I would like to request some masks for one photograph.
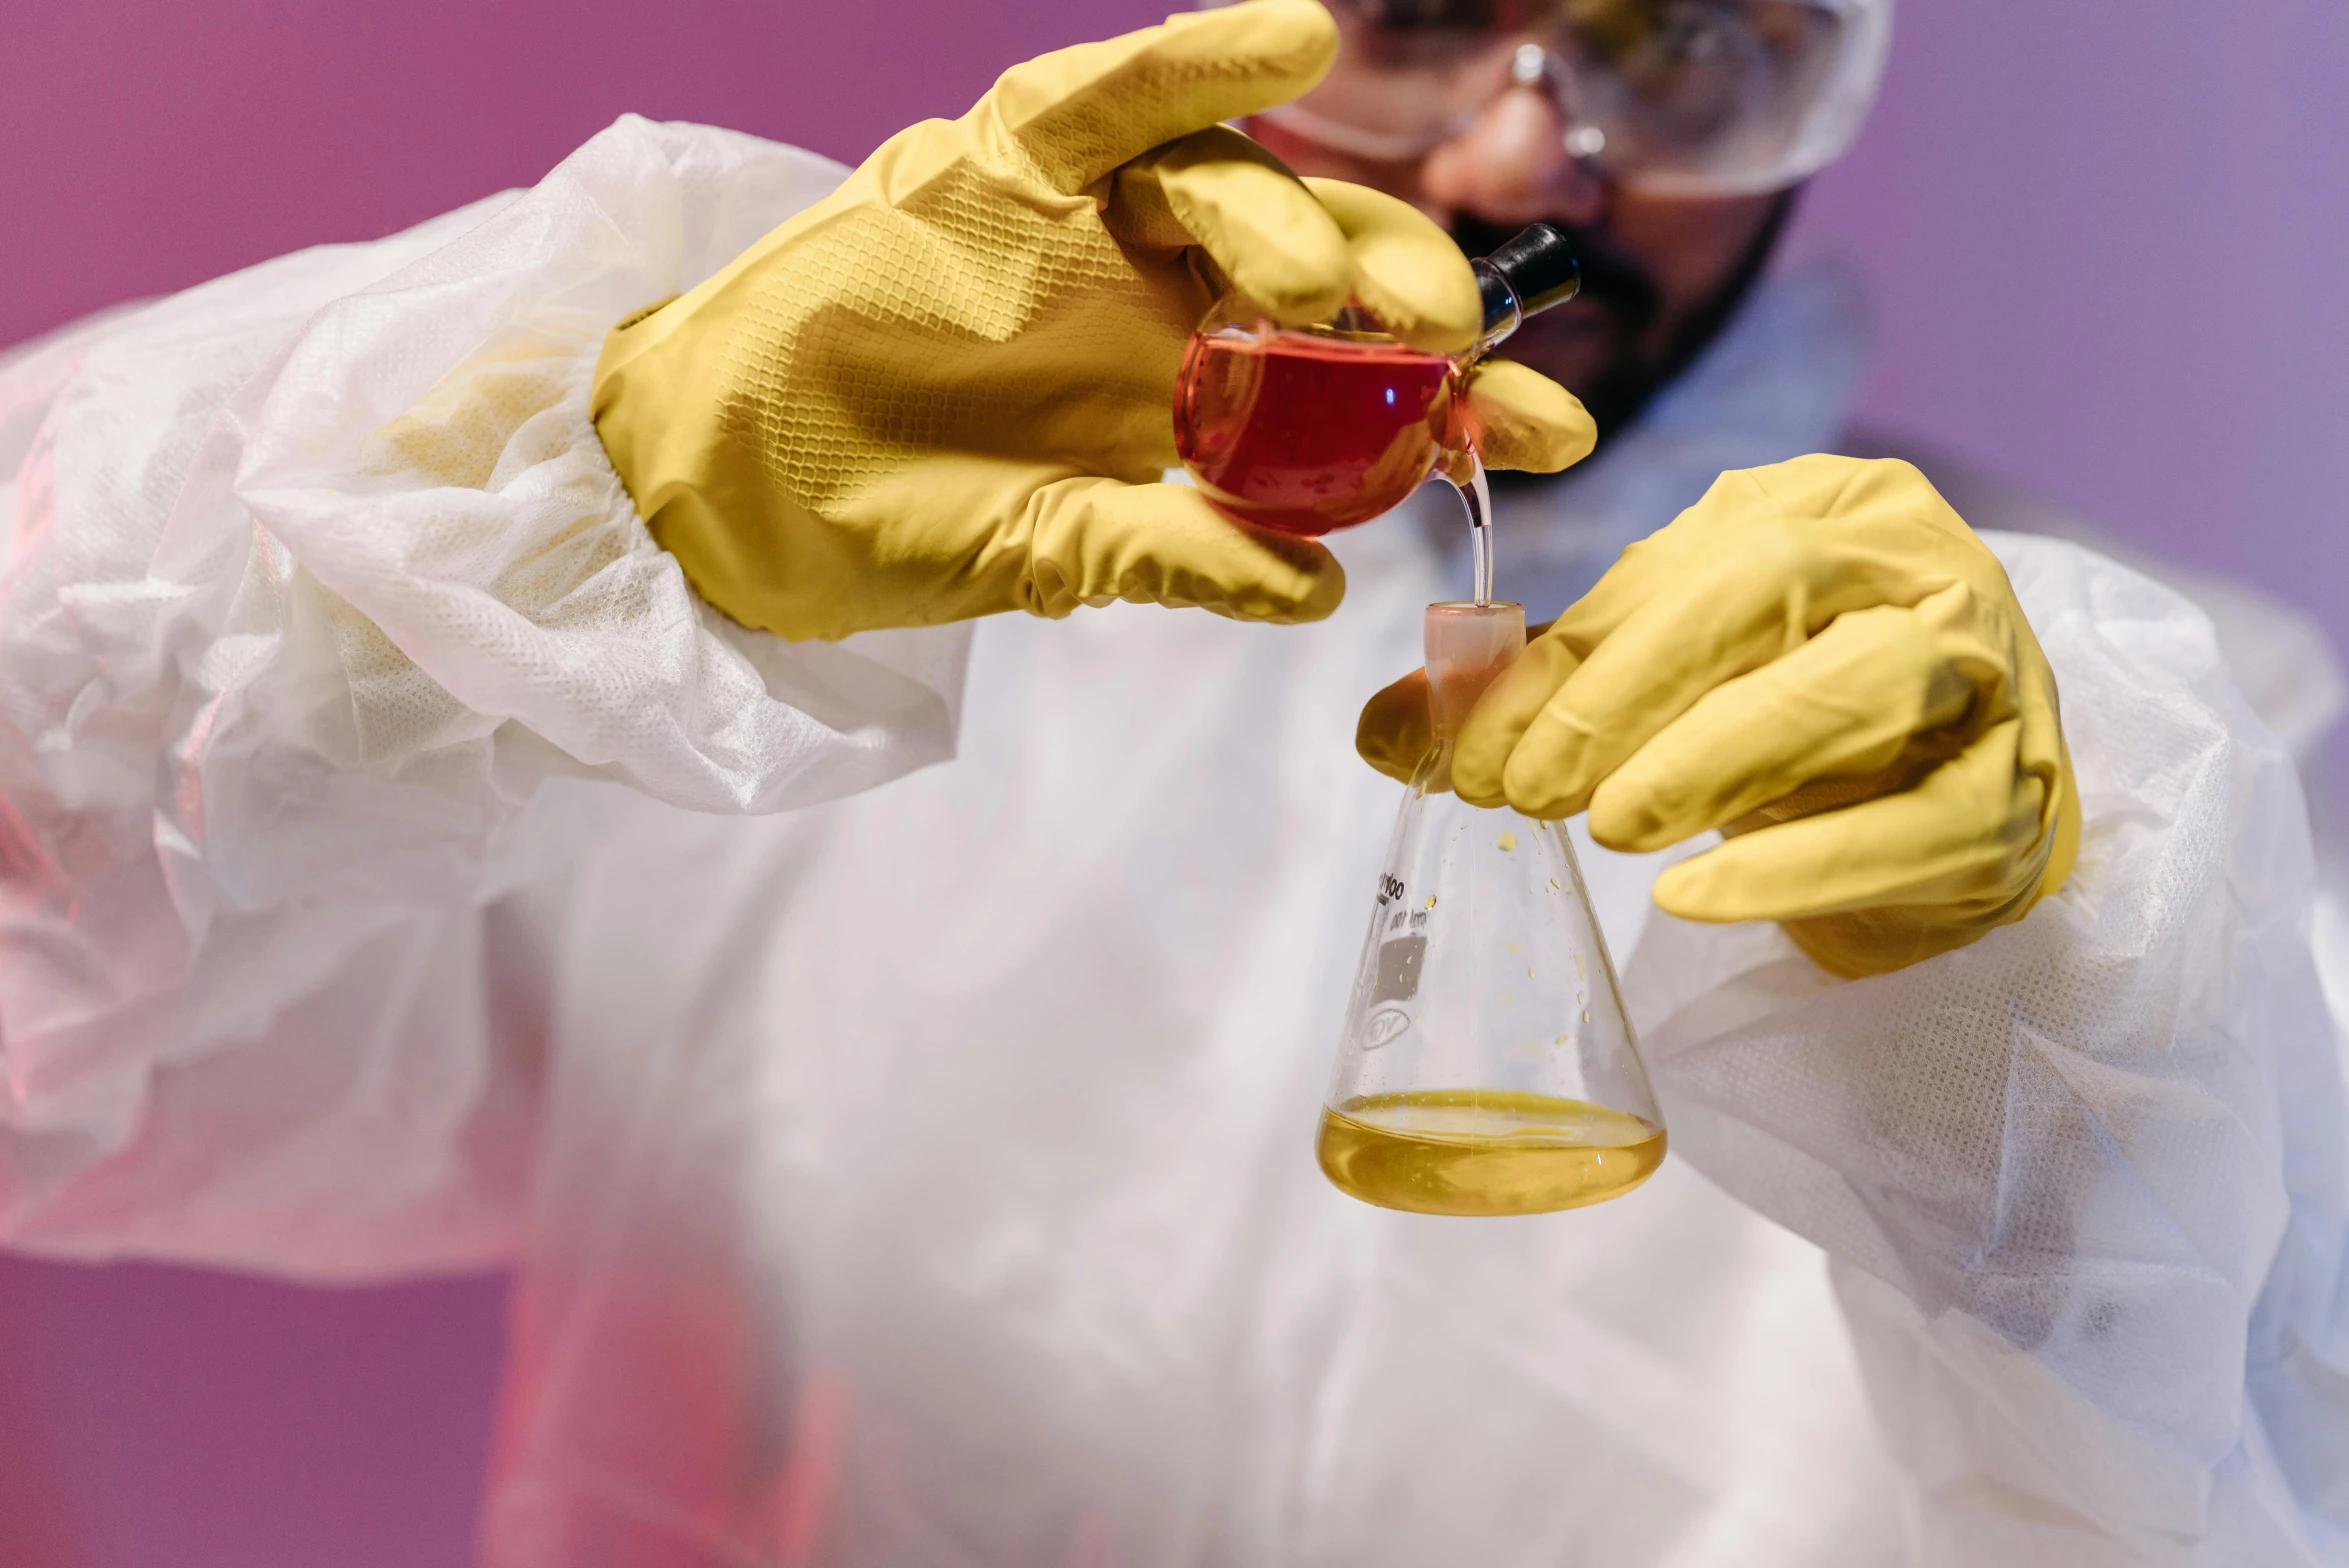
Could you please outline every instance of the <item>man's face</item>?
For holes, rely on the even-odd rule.
[[[1705,198],[1667,198],[1621,189],[1591,173],[1565,152],[1559,112],[1544,93],[1517,88],[1500,94],[1464,131],[1419,159],[1383,163],[1332,150],[1267,121],[1251,124],[1250,133],[1298,172],[1362,183],[1410,201],[1451,230],[1470,254],[1484,254],[1530,221],[1550,220],[1574,232],[1585,270],[1577,299],[1531,320],[1510,340],[1505,352],[1560,381],[1584,400],[1604,431],[1621,426],[1712,332],[1788,199],[1782,194]]]

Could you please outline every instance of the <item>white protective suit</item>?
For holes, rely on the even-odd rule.
[[[2312,854],[2290,754],[2231,684],[2208,620],[2175,592],[2066,542],[1992,535],[2059,676],[2087,824],[2078,871],[2023,923],[1894,976],[1833,980],[1769,927],[1699,928],[1646,912],[1650,863],[1590,852],[1590,868],[1671,1124],[1674,1156],[1647,1189],[1598,1210],[1506,1222],[1404,1217],[1344,1199],[1313,1168],[1312,1126],[1396,793],[1350,752],[1359,701],[1415,659],[1419,611],[1455,570],[1430,533],[1393,519],[1340,541],[1353,587],[1331,623],[1284,630],[1137,607],[793,646],[733,627],[698,602],[636,520],[586,421],[588,376],[606,324],[707,274],[842,173],[809,155],[724,132],[623,119],[542,183],[375,244],[310,251],[57,336],[0,369],[0,524],[13,536],[0,618],[0,1224],[12,1245],[61,1256],[183,1258],[337,1280],[520,1260],[513,1352],[484,1550],[495,1567],[1317,1565],[2349,1563],[2349,1348],[2340,1062],[2309,947]],[[1582,478],[1512,494],[1502,579],[1535,603],[1695,497],[1713,473],[1833,444],[1860,356],[1847,292],[1827,273],[1778,275],[1701,364]]]

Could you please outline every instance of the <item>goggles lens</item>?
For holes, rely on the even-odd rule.
[[[1512,86],[1539,87],[1552,95],[1567,129],[1567,147],[1623,183],[1696,192],[1762,191],[1793,183],[1845,151],[1872,99],[1889,36],[1887,0],[1332,0],[1342,39],[1337,64],[1312,93],[1266,117],[1337,150],[1389,161],[1416,158],[1467,129],[1490,102]]]

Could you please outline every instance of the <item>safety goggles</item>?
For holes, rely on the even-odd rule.
[[[1892,0],[1325,0],[1341,27],[1341,51],[1329,75],[1308,94],[1261,117],[1334,151],[1388,163],[1414,160],[1466,132],[1501,94],[1518,89],[1546,93],[1561,116],[1566,151],[1620,185],[1664,195],[1758,194],[1790,186],[1837,159],[1855,139],[1877,92],[1888,53]]]

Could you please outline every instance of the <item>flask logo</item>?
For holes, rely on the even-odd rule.
[[[1400,1006],[1389,1005],[1378,1008],[1365,1022],[1363,1049],[1375,1049],[1391,1042],[1409,1029],[1412,1022],[1410,1015]]]

